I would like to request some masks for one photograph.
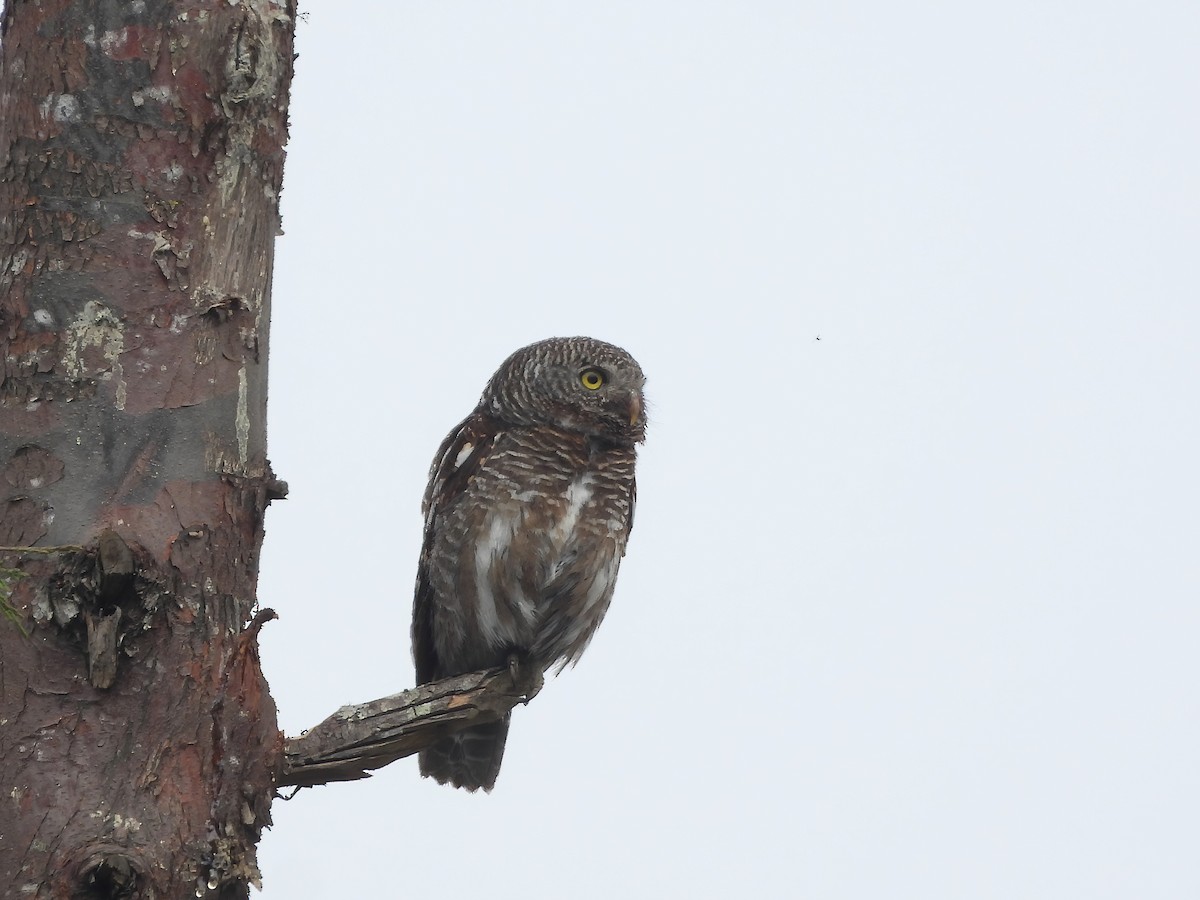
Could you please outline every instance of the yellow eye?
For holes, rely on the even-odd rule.
[[[584,387],[589,390],[598,390],[603,384],[605,379],[603,373],[595,369],[588,369],[583,372],[580,377],[581,382]]]

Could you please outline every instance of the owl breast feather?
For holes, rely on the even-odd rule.
[[[548,449],[518,441],[502,441],[477,474],[466,494],[492,498],[476,508],[484,510],[468,558],[459,560],[471,568],[475,625],[496,665],[512,649],[530,652],[543,668],[577,661],[598,625],[611,599],[628,528],[629,488],[622,479],[633,470],[618,466],[611,471],[582,447],[574,454],[564,454],[561,442]]]

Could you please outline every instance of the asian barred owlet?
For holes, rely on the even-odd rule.
[[[415,593],[412,635],[417,684],[505,664],[516,658],[543,671],[578,661],[609,606],[634,514],[636,444],[644,440],[643,373],[637,362],[623,349],[589,337],[551,338],[515,351],[490,379],[475,410],[447,436],[436,454],[423,503],[425,527]],[[446,738],[419,754],[420,773],[461,788],[491,790],[499,772],[509,725],[507,716],[503,721],[474,726]]]

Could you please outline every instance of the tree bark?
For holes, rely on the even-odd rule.
[[[283,745],[257,654],[257,630],[272,614],[253,615],[264,510],[283,490],[265,458],[266,366],[270,291],[292,67],[294,0],[198,0],[186,4],[155,0],[8,0],[0,28],[0,546],[0,666],[0,897],[245,897],[259,878],[254,849],[268,817]]]

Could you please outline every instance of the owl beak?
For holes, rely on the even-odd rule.
[[[641,420],[642,412],[642,401],[639,393],[633,391],[630,396],[629,409],[629,421],[631,426],[637,426]]]

